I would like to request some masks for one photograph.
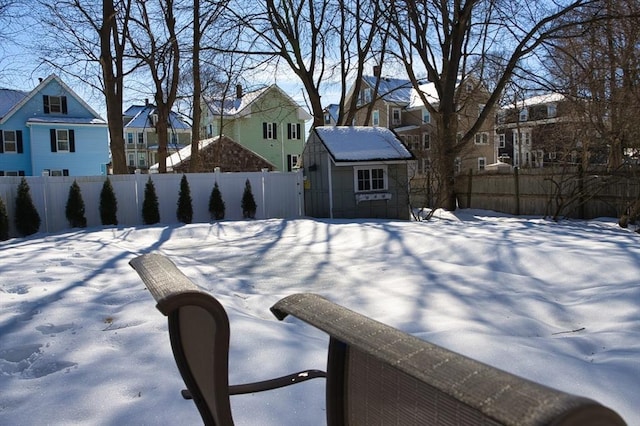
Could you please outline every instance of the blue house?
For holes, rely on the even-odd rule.
[[[0,176],[85,176],[106,174],[106,166],[109,161],[109,143],[107,123],[84,101],[56,75],[51,75],[30,92],[0,88]]]

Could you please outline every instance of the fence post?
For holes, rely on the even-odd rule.
[[[267,213],[266,206],[266,180],[269,176],[268,175],[269,169],[267,168],[263,168],[262,170],[261,168],[262,174],[261,178],[262,186],[262,218],[266,218],[267,216],[266,211]]]
[[[515,200],[516,204],[515,215],[520,215],[520,197],[519,176],[519,168],[514,166],[515,193]]]
[[[471,167],[469,170],[468,181],[467,204],[467,208],[471,208],[471,198],[472,186],[473,170]]]

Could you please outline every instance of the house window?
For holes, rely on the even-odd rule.
[[[427,173],[430,171],[430,159],[428,158],[424,158],[422,159],[421,160],[421,170],[418,171],[422,173],[422,174],[426,174]]]
[[[478,145],[483,145],[488,144],[489,138],[489,136],[487,132],[483,132],[475,134],[475,144]]]
[[[430,115],[430,111],[425,108],[423,108],[422,111],[422,123],[424,124],[428,124],[431,122]]]
[[[135,167],[135,154],[131,153],[129,154],[128,155],[128,165],[132,167]]]
[[[178,138],[176,133],[171,133],[170,138],[170,143],[173,147],[177,147],[178,143]]]
[[[3,147],[3,151],[0,152],[9,153],[18,153],[18,148],[16,132],[14,131],[4,130],[2,136]]]
[[[397,125],[401,124],[401,110],[398,108],[393,108],[392,111],[392,124]]]
[[[528,120],[528,108],[524,108],[520,110],[519,115],[519,121],[523,122]]]
[[[362,101],[363,103],[367,103],[371,102],[372,98],[372,89],[370,88],[364,88],[362,92]]]
[[[134,134],[129,132],[127,134],[127,143],[129,144],[133,144],[134,142]]]
[[[456,157],[454,161],[454,167],[455,173],[460,173],[461,171],[461,159],[460,157]]]
[[[288,155],[288,171],[292,171],[294,169],[298,167],[298,164],[300,156],[298,155]]]
[[[425,132],[425,133],[422,134],[422,146],[423,150],[430,150],[430,133]]]
[[[144,153],[138,153],[138,166],[142,166],[143,168],[146,164],[146,160],[145,155]]]
[[[53,113],[62,114],[67,114],[67,102],[65,96],[53,96],[43,95],[43,108],[45,114]]]
[[[551,104],[547,105],[547,116],[548,118],[552,118],[557,116],[557,105],[555,104]]]
[[[478,160],[478,170],[485,170],[486,162],[486,158],[484,157],[479,157]]]
[[[297,140],[301,139],[301,127],[300,123],[288,123],[287,128],[287,135],[289,140]]]
[[[331,124],[331,116],[328,112],[324,114],[324,123],[327,124]]]
[[[479,104],[478,107],[478,116],[479,118],[482,113],[486,105],[484,104]]]
[[[277,139],[277,125],[278,124],[274,123],[263,122],[263,139],[274,140],[272,139]]]
[[[144,143],[144,132],[141,132],[137,133],[137,143],[143,145]]]
[[[55,131],[56,143],[56,152],[70,152],[70,139],[68,130],[59,129]]]
[[[501,148],[505,148],[506,144],[506,137],[504,133],[502,133],[498,135],[499,140],[498,144],[500,149]]]
[[[354,175],[356,192],[385,190],[388,188],[386,166],[381,166],[377,167],[354,167]]]
[[[521,137],[524,145],[527,146],[531,146],[531,133],[529,132],[523,132]]]
[[[380,119],[379,112],[378,110],[374,110],[372,113],[372,125],[375,126],[379,126],[380,124]]]
[[[60,170],[56,169],[53,169],[49,170],[49,176],[61,177],[62,176],[69,176],[69,171],[66,169]]]
[[[504,110],[502,110],[498,112],[497,119],[497,123],[500,124],[504,124],[505,122],[506,114]]]

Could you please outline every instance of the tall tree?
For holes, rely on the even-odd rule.
[[[340,86],[342,111],[347,111],[344,107],[349,81],[360,81],[366,62],[374,56],[379,34],[378,27],[380,13],[378,3],[361,0],[325,0],[321,1],[287,0],[266,0],[264,4],[239,0],[228,8],[230,20],[236,28],[241,28],[239,44],[233,49],[237,53],[251,55],[259,61],[281,63],[298,77],[303,87],[309,107],[314,118],[314,125],[323,125],[323,109],[321,95],[327,86],[338,80]]]
[[[176,8],[174,0],[136,1],[136,13],[131,15],[130,21],[131,25],[127,35],[134,59],[140,61],[145,67],[152,82],[152,88],[158,119],[155,127],[158,140],[158,155],[157,159],[160,173],[166,173],[166,164],[170,114],[177,97],[177,93],[179,84],[181,51],[177,32],[185,27],[178,28],[175,12]]]
[[[395,48],[419,97],[429,111],[438,131],[431,141],[431,146],[435,156],[431,165],[440,176],[437,206],[452,210],[456,209],[455,178],[455,159],[467,144],[472,143],[475,134],[492,113],[505,87],[519,66],[533,55],[542,44],[560,35],[563,30],[594,18],[600,11],[591,7],[596,0],[558,0],[551,2],[530,2],[525,5],[507,0],[393,0],[386,11],[393,28]],[[464,134],[458,136],[458,113],[464,100],[459,85],[467,76],[472,75],[480,82],[490,61],[492,71],[499,70],[485,106],[477,117],[473,117],[465,128]],[[432,83],[438,95],[438,104],[430,103],[425,92],[419,89],[424,81],[418,77],[420,70],[425,70],[428,81]],[[571,13],[579,8],[584,12],[578,20],[567,19]],[[490,58],[500,58],[498,64]],[[496,52],[500,55],[489,55]]]
[[[39,0],[43,27],[43,36],[41,40],[41,59],[49,66],[86,84],[102,93],[106,106],[113,174],[125,174],[129,172],[126,163],[123,128],[123,94],[125,87],[125,79],[135,68],[135,63],[125,69],[125,57],[128,29],[132,0],[92,0],[88,1],[72,0],[61,0],[54,2]],[[95,46],[100,46],[98,51]]]
[[[579,141],[583,146],[583,151],[600,146],[608,148],[608,167],[615,170],[623,164],[623,155],[626,149],[640,149],[640,125],[636,119],[637,111],[640,106],[640,1],[632,0],[621,2],[610,0],[600,0],[601,7],[608,16],[616,19],[605,19],[586,23],[574,32],[580,36],[561,38],[549,48],[546,63],[548,74],[554,77],[555,89],[567,94],[573,102],[572,108],[582,117],[581,124],[587,134]],[[589,157],[585,154],[582,161],[585,169],[588,165]]]

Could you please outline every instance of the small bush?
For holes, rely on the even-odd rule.
[[[38,232],[41,223],[41,219],[33,203],[30,193],[30,188],[24,176],[18,186],[16,200],[15,223],[18,233],[23,236],[28,236]]]
[[[75,179],[73,183],[70,187],[68,198],[65,210],[66,217],[69,223],[72,228],[83,228],[87,226],[87,221],[85,215],[85,207],[80,188]]]
[[[241,207],[243,212],[243,217],[246,218],[254,219],[256,213],[257,207],[252,191],[251,184],[248,178],[246,181],[241,203]]]
[[[190,193],[190,189],[186,175],[183,174],[181,179],[177,210],[176,214],[178,221],[188,224],[192,222],[193,214],[192,199]]]
[[[9,223],[8,214],[4,202],[0,196],[0,241],[4,241],[9,239]]]
[[[109,178],[107,177],[103,184],[100,196],[99,210],[102,225],[118,225],[117,216],[117,200]]]
[[[160,222],[159,206],[154,184],[150,176],[145,186],[144,197],[142,209],[143,223],[149,225],[155,224]]]
[[[225,204],[218,186],[216,181],[211,193],[209,201],[209,210],[212,219],[219,220],[224,219],[225,215]]]

